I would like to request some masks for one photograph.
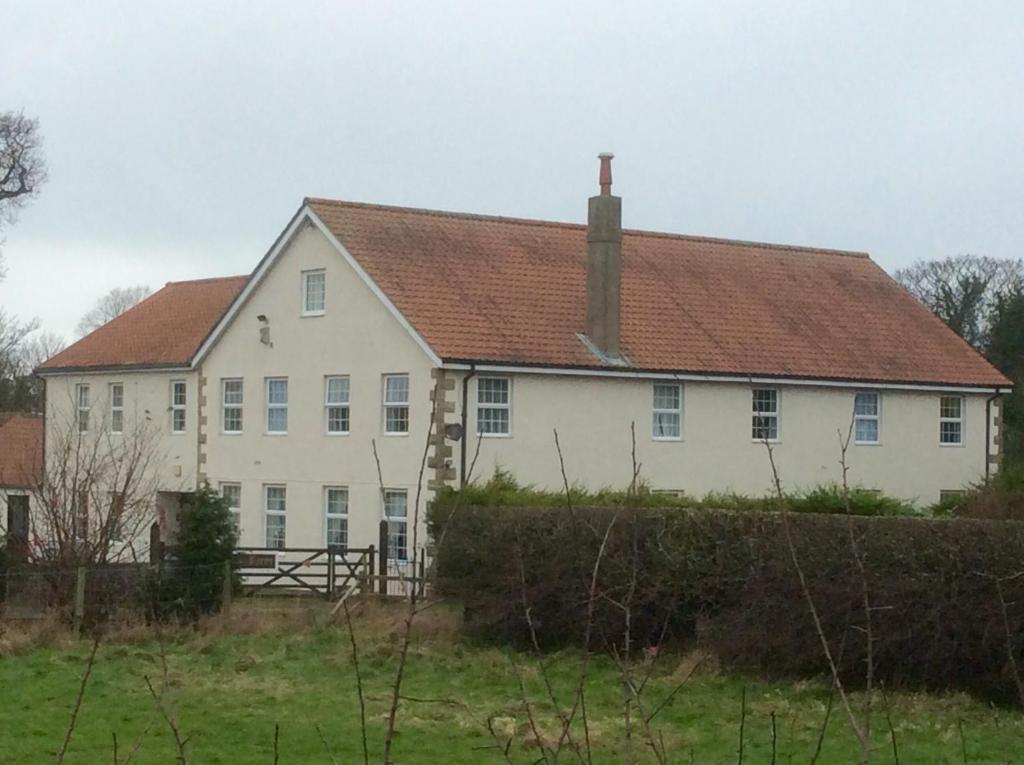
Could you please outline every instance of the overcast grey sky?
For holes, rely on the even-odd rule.
[[[866,250],[889,271],[918,258],[973,252],[1008,258],[1024,251],[1024,2],[589,2],[196,2],[0,2],[0,24],[4,29],[0,109],[21,109],[40,118],[51,180],[6,234],[7,280],[0,285],[0,306],[67,336],[96,298],[115,286],[249,272],[307,195],[475,212],[581,221],[596,184],[598,151],[615,151],[615,181],[628,227]]]

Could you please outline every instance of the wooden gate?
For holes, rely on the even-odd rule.
[[[375,577],[376,556],[374,546],[366,548],[286,548],[242,547],[236,548],[234,565],[236,573],[240,575],[244,590],[248,595],[275,593],[284,594],[308,594],[332,600],[356,588],[369,590]]]

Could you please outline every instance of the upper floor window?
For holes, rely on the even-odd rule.
[[[223,482],[220,484],[221,494],[230,510],[232,524],[235,530],[236,534],[240,534],[241,500],[241,484],[234,482]]]
[[[340,376],[326,377],[325,386],[325,405],[326,429],[328,434],[348,434],[350,426],[350,413],[349,406],[350,382],[348,377]]]
[[[265,515],[266,547],[273,549],[284,549],[286,540],[286,487],[278,485],[269,485],[264,487],[265,493]]]
[[[308,316],[322,315],[325,311],[325,299],[326,295],[325,278],[325,270],[302,271],[302,287],[303,315]]]
[[[242,379],[224,379],[222,383],[222,432],[227,433],[241,433],[243,428],[243,402],[244,398],[243,383]]]
[[[407,490],[388,489],[384,491],[385,517],[388,529],[388,557],[393,560],[404,561],[408,560],[407,505]]]
[[[880,397],[877,392],[860,392],[855,394],[854,411],[854,435],[856,444],[877,444],[879,439]]]
[[[79,434],[88,432],[91,406],[90,399],[90,388],[88,384],[77,384],[75,387],[75,396],[77,411],[77,426]]]
[[[266,382],[266,393],[267,415],[266,429],[267,433],[287,433],[288,427],[288,378],[268,378]]]
[[[779,393],[777,389],[771,388],[754,388],[752,392],[752,439],[760,441],[774,441],[779,439]]]
[[[187,390],[185,381],[171,381],[171,429],[172,433],[181,433],[185,432],[186,426],[186,414]]]
[[[962,445],[963,434],[962,430],[963,424],[963,398],[959,396],[941,396],[939,417],[940,431],[940,444],[947,445]]]
[[[682,395],[682,385],[674,383],[670,384],[656,383],[653,387],[653,410],[652,435],[654,439],[677,440],[681,438]]]
[[[348,547],[348,489],[344,487],[326,487],[325,492],[326,534],[326,541],[328,546]]]
[[[407,374],[384,375],[384,427],[385,433],[392,434],[407,434],[409,430],[409,378]]]
[[[510,417],[511,383],[509,378],[489,377],[481,377],[478,381],[477,433],[483,435],[510,435]]]
[[[112,383],[109,390],[110,412],[110,431],[114,434],[119,434],[123,433],[124,423],[124,387],[122,383]]]

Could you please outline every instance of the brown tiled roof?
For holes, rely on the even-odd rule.
[[[43,418],[39,416],[0,413],[0,487],[26,489],[37,485],[42,463],[44,438],[43,433]]]
[[[1010,382],[863,253],[857,253],[627,230],[623,238],[621,345],[632,368],[642,370],[860,381],[1005,386]],[[584,328],[586,227],[581,225],[398,208],[308,198],[307,203],[438,355],[447,361],[475,361],[563,367],[595,367],[600,363],[577,336]]]
[[[177,282],[171,282],[135,306],[40,365],[41,371],[100,369],[104,368],[181,366],[187,365],[208,335],[246,283],[248,276],[229,277]]]

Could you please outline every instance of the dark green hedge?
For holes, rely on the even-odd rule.
[[[529,607],[539,641],[550,648],[582,644],[592,570],[605,532],[611,526],[599,572],[592,633],[594,650],[610,650],[624,640],[624,605],[631,596],[631,637],[640,646],[682,641],[711,648],[727,666],[785,677],[818,676],[828,671],[785,539],[785,523],[789,524],[797,555],[845,681],[855,684],[864,677],[866,638],[861,586],[850,541],[850,525],[864,557],[873,612],[876,676],[890,687],[969,690],[997,700],[1018,700],[1007,657],[1008,644],[1024,667],[1024,576],[1003,581],[1012,638],[1008,641],[993,577],[1011,577],[1024,568],[1024,524],[978,520],[734,512],[653,508],[633,510],[605,507],[584,509],[462,506],[457,494],[441,498],[431,509],[439,589],[465,604],[468,629],[487,640],[522,643],[530,639],[523,607]]]

